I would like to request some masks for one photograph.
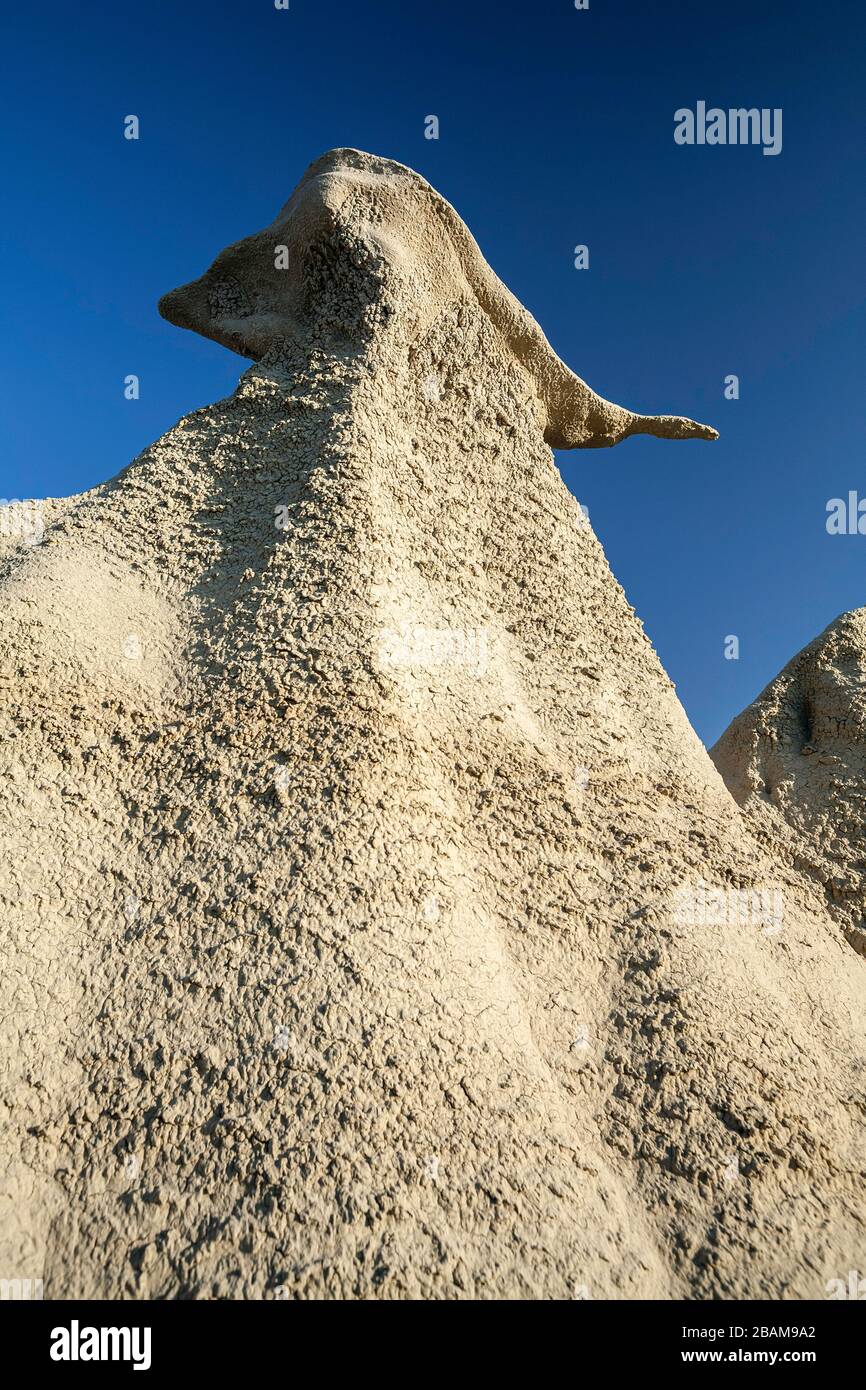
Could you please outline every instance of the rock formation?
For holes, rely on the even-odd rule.
[[[820,883],[826,894],[828,909],[858,953],[866,955],[866,659],[866,608],[843,614],[790,662],[765,690],[729,727],[710,752],[726,783],[759,834]]]
[[[692,729],[595,536],[557,473],[548,444],[605,445],[641,429],[673,438],[713,433],[689,422],[637,418],[599,399],[555,358],[536,325],[496,280],[454,212],[410,170],[354,151],[336,151],[314,165],[271,230],[225,251],[201,281],[164,299],[162,312],[256,358],[231,398],[188,415],[113,480],[49,513],[43,542],[5,557],[0,612],[4,792],[3,1143],[3,1268],[45,1279],[46,1296],[245,1298],[823,1297],[826,1281],[863,1266],[864,965],[828,923],[820,886],[752,832]]]
[[[389,336],[401,339],[404,352],[420,342],[436,319],[464,304],[482,311],[494,328],[505,352],[532,377],[547,443],[557,448],[610,446],[635,433],[674,439],[717,439],[716,430],[681,417],[637,415],[598,396],[556,356],[537,324],[487,265],[467,228],[450,205],[415,172],[395,162],[344,149],[328,153],[312,165],[270,227],[225,249],[202,278],[164,296],[159,305],[162,315],[179,326],[196,331],[247,357],[272,363],[325,331],[332,352],[342,343],[353,353],[378,330],[385,338],[391,316],[400,312]]]

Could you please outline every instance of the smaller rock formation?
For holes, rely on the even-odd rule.
[[[866,607],[841,615],[791,661],[754,702],[735,719],[710,752],[732,795],[766,835],[786,840],[792,857],[823,884],[830,908],[854,948],[866,956],[866,674]]]

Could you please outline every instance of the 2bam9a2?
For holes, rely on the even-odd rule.
[[[815,1326],[752,1326],[751,1333],[751,1339],[770,1339],[774,1338],[787,1339],[815,1339]],[[746,1336],[746,1329],[731,1328],[731,1335],[742,1337]]]

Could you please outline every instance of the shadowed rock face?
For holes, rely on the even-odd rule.
[[[635,433],[673,439],[717,439],[715,429],[678,416],[639,416],[600,397],[558,359],[537,324],[488,266],[472,236],[453,208],[422,178],[404,165],[349,149],[333,150],[313,164],[270,227],[223,250],[203,277],[164,296],[158,305],[163,316],[176,325],[199,332],[250,359],[277,361],[287,340],[304,343],[312,327],[320,331],[333,303],[341,306],[331,326],[333,339],[357,344],[367,340],[373,327],[402,308],[401,327],[417,340],[446,307],[471,296],[489,316],[506,347],[532,376],[544,412],[544,438],[554,448],[610,446]],[[340,273],[354,267],[353,295],[341,294]],[[354,302],[358,313],[346,318],[346,302]],[[366,293],[357,293],[366,278]]]
[[[733,796],[755,822],[771,833],[786,835],[799,861],[808,867],[825,887],[829,904],[845,926],[849,941],[866,955],[866,673],[866,609],[859,609],[842,615],[794,658],[754,702],[734,720],[710,752]]]

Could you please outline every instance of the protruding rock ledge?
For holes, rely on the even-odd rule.
[[[599,396],[559,359],[534,319],[493,272],[459,214],[421,176],[402,164],[351,149],[335,149],[312,164],[270,227],[224,249],[201,278],[169,293],[160,300],[160,313],[173,324],[199,332],[246,357],[261,360],[283,339],[304,341],[319,310],[307,271],[321,247],[366,270],[367,286],[356,283],[356,296],[361,302],[384,288],[398,300],[391,308],[410,337],[430,322],[448,304],[461,297],[472,296],[494,324],[504,343],[533,379],[545,416],[544,438],[553,447],[563,449],[611,446],[636,433],[671,439],[716,439],[717,430],[689,419],[670,415],[647,416],[632,412]],[[359,347],[365,341],[358,322]]]

